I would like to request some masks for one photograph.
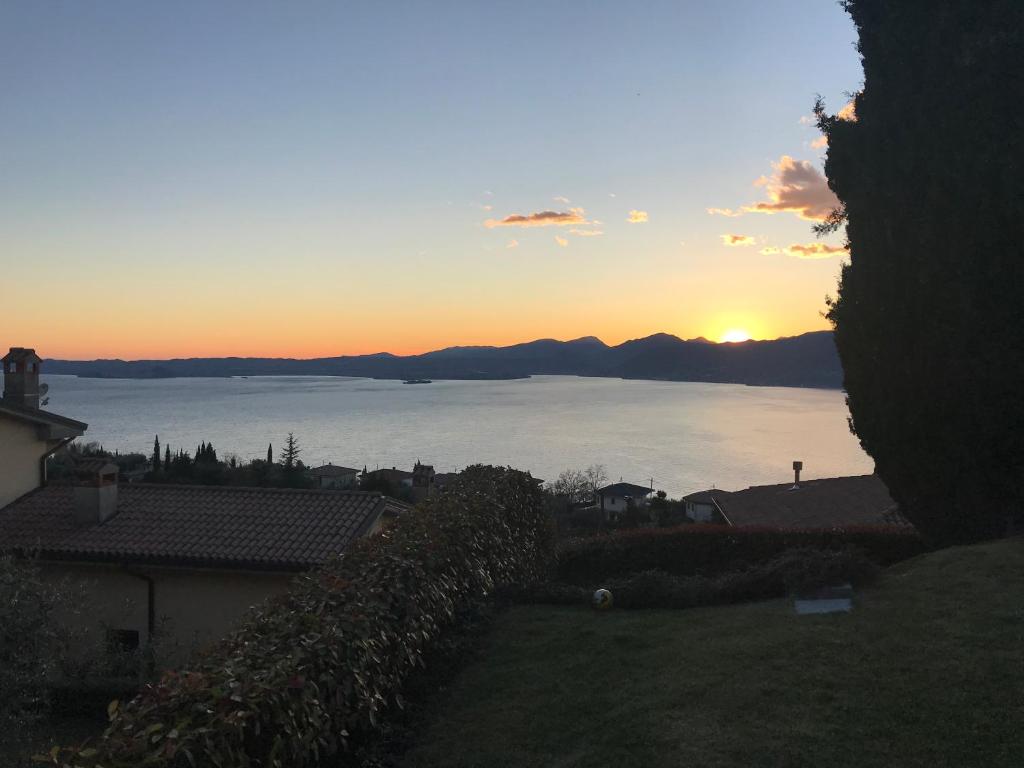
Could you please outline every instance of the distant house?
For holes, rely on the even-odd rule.
[[[682,500],[685,505],[685,515],[695,522],[725,522],[724,517],[721,512],[724,497],[729,495],[728,492],[716,489],[702,491],[684,496]]]
[[[450,486],[455,482],[459,475],[457,472],[449,472],[445,473],[435,473],[434,478],[434,484],[437,490],[441,491]]]
[[[362,482],[373,481],[383,481],[396,488],[403,487],[412,488],[413,482],[413,473],[393,468],[378,469],[371,471],[364,471],[361,477]]]
[[[307,469],[305,474],[313,480],[315,489],[349,489],[358,487],[360,470],[326,463],[320,466]]]
[[[46,481],[46,459],[86,431],[87,424],[40,409],[41,392],[39,379],[41,360],[33,349],[14,347],[2,359],[4,388],[0,406],[0,507],[37,488]]]
[[[140,484],[118,485],[117,467],[100,458],[78,462],[73,485],[41,487],[0,510],[0,552],[34,556],[46,578],[68,578],[87,586],[90,609],[81,621],[108,627],[124,648],[147,646],[162,621],[168,639],[181,651],[204,645],[226,633],[251,606],[285,590],[295,574],[317,566],[345,550],[357,538],[373,534],[388,520],[406,511],[408,506],[375,492]]]
[[[436,474],[432,465],[426,465],[417,461],[413,470],[412,484],[411,485],[414,499],[418,502],[433,495],[436,491],[435,484],[435,478]]]
[[[693,520],[704,521],[693,514],[718,516],[727,524],[737,526],[766,526],[782,528],[825,528],[886,525],[909,526],[885,485],[876,475],[866,475],[808,480],[800,480],[800,466],[796,471],[794,482],[775,485],[754,486],[735,492],[716,490],[705,491],[683,497],[687,504],[687,513]]]
[[[624,482],[619,482],[598,489],[595,494],[595,501],[596,505],[606,520],[614,520],[621,514],[632,508],[640,509],[647,507],[648,497],[654,492],[651,488]]]

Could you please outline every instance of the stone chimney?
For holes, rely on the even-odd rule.
[[[800,486],[800,474],[803,468],[803,461],[793,461],[794,479],[794,484],[793,489],[798,489]]]
[[[74,514],[77,522],[84,525],[100,524],[111,518],[117,511],[118,481],[118,466],[101,458],[80,460],[76,463],[74,471]]]
[[[19,407],[37,410],[40,404],[39,373],[41,360],[32,348],[12,347],[6,356],[2,358],[4,378],[3,402]]]

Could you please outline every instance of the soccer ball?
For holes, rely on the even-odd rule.
[[[595,591],[592,598],[592,607],[596,610],[607,610],[611,608],[613,603],[613,598],[611,592],[603,588]]]

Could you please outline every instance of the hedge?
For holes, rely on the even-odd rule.
[[[855,547],[879,565],[885,566],[926,551],[925,543],[913,528],[896,526],[856,527],[841,529],[781,529],[762,527],[736,527],[721,525],[683,525],[671,528],[648,528],[617,532],[570,540],[561,546],[558,556],[557,579],[562,582],[590,586],[604,579],[652,570],[657,570],[680,576],[702,575],[711,576],[765,562],[789,549],[818,549],[835,550]]]
[[[124,706],[112,701],[110,726],[94,744],[53,751],[48,758],[56,765],[125,768],[132,766],[308,766],[355,745],[380,729],[382,716],[391,705],[402,706],[401,687],[406,675],[455,628],[456,616],[498,587],[532,582],[547,577],[554,553],[550,518],[545,512],[543,495],[529,475],[511,470],[479,466],[466,469],[453,488],[385,528],[381,534],[361,541],[334,562],[299,578],[286,594],[265,604],[190,670],[168,673]]]

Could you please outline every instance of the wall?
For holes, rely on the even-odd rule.
[[[0,508],[38,487],[40,483],[40,459],[46,452],[49,445],[38,437],[36,426],[0,413]]]
[[[190,652],[202,649],[226,634],[239,623],[250,607],[285,590],[293,578],[292,574],[201,569],[135,567],[129,568],[105,564],[49,562],[40,564],[45,578],[53,579],[64,578],[83,586],[86,593],[80,613],[61,618],[80,631],[81,650],[102,641],[106,628],[138,631],[141,645],[148,646],[148,586],[145,580],[132,574],[145,575],[154,579],[154,598],[157,632],[157,661],[160,666],[172,666],[186,658]]]

